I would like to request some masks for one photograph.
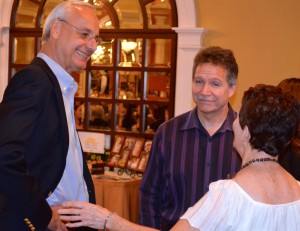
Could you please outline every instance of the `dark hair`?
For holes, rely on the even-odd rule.
[[[231,87],[235,85],[236,85],[237,78],[238,74],[238,66],[236,60],[232,51],[228,49],[224,49],[220,47],[214,46],[213,47],[209,47],[198,52],[194,59],[193,70],[192,75],[193,73],[193,78],[194,78],[196,70],[197,67],[202,64],[208,63],[225,68],[227,71],[227,80],[229,84]]]
[[[300,102],[300,78],[288,78],[283,80],[277,85],[284,91],[294,96],[296,99],[298,103],[299,106]],[[290,145],[292,150],[294,154],[300,157],[300,125],[299,123],[298,131],[298,135],[293,138]]]
[[[153,113],[154,118],[158,120],[159,119],[160,119],[164,120],[165,116],[165,111],[167,110],[167,106],[156,106],[158,107],[154,108]]]
[[[300,102],[300,78],[289,78],[281,81],[278,85],[283,91],[291,93],[297,100],[299,104]]]
[[[74,105],[74,111],[76,111],[79,107],[83,105],[83,103],[79,102],[75,102]]]
[[[167,106],[157,106],[157,107],[153,109],[153,116],[155,120],[156,121],[154,121],[150,124],[150,128],[154,130],[157,130],[160,125],[166,120],[165,115],[167,108]]]
[[[278,87],[260,84],[250,88],[245,92],[242,100],[242,104],[239,115],[239,121],[242,128],[247,126],[251,135],[250,142],[252,148],[263,151],[272,156],[277,156],[285,151],[293,137],[296,136],[299,123],[299,107],[297,101],[292,95],[285,93]]]
[[[132,126],[137,123],[136,122],[136,121],[134,117],[134,111],[135,105],[133,104],[128,104],[124,103],[123,105],[127,110],[127,112],[122,122],[122,127],[126,129],[127,131],[131,131],[132,130]]]

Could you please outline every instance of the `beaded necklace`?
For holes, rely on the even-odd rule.
[[[241,168],[242,169],[246,167],[255,162],[265,162],[270,161],[277,162],[278,164],[278,160],[270,158],[256,158],[258,159],[253,159],[244,164]]]

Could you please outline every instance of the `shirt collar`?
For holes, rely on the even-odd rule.
[[[186,122],[182,125],[181,130],[188,130],[193,128],[204,129],[198,117],[197,112],[197,107],[194,108],[194,109],[189,112],[187,118]],[[233,111],[233,110],[230,104],[228,104],[228,113],[226,118],[222,126],[221,127],[218,131],[219,132],[225,132],[226,130],[233,131],[232,125],[237,115],[237,113]]]
[[[53,72],[58,80],[60,87],[63,93],[72,92],[75,94],[75,93],[77,89],[77,84],[73,77],[57,63],[55,61],[45,54],[40,52],[37,56],[38,57],[44,60]]]
[[[228,109],[229,107],[228,113],[226,119],[221,128],[220,131],[227,131],[225,130],[233,131],[232,125],[237,115],[237,114],[232,108],[230,104],[228,104]]]

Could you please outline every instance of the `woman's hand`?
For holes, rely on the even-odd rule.
[[[77,227],[85,226],[86,227],[90,227],[96,229],[103,229],[105,220],[111,213],[110,211],[98,205],[92,204],[85,202],[81,202],[69,201],[71,202],[67,202],[63,203],[63,205],[64,209],[57,210],[60,215],[60,219],[64,221],[70,221],[65,225],[70,228]]]
[[[52,217],[50,222],[47,228],[50,230],[63,231],[67,231],[67,227],[66,226],[61,220],[59,217],[59,215],[58,210],[64,207],[60,206],[51,206],[52,213]]]
[[[120,231],[118,230],[127,231],[152,231],[157,230],[148,227],[144,227],[137,224],[131,222],[119,216],[115,213],[113,213],[106,209],[100,206],[84,202],[63,202],[64,209],[61,209],[57,212],[61,215],[60,220],[67,221],[66,226],[70,228],[83,226],[92,228],[97,229],[104,229],[104,225],[111,231]]]

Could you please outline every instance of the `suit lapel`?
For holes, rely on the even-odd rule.
[[[62,121],[62,129],[64,140],[64,150],[66,154],[67,154],[69,146],[69,138],[68,127],[65,109],[63,98],[60,86],[56,76],[55,76],[53,72],[44,60],[38,57],[36,57],[32,62],[31,64],[39,67],[45,72],[47,76],[54,86],[55,96],[56,94],[57,104],[59,109],[60,117]]]

